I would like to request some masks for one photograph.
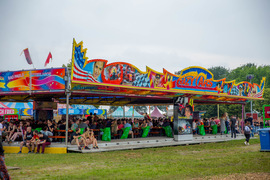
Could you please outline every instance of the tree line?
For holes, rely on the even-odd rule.
[[[259,66],[253,63],[248,63],[241,66],[231,70],[227,68],[221,66],[217,66],[209,68],[208,70],[212,72],[215,80],[226,78],[226,82],[227,81],[235,80],[237,84],[238,83],[244,81],[249,81],[251,80],[247,80],[247,75],[253,74],[254,78],[250,82],[260,84],[261,82],[262,77],[266,77],[265,87],[264,96],[263,94],[264,100],[259,100],[253,101],[253,107],[252,105],[253,112],[257,112],[261,115],[263,112],[262,106],[265,104],[270,104],[270,65],[261,65]],[[219,106],[219,110],[220,116],[225,112],[228,112],[230,116],[231,115],[236,115],[241,118],[242,110],[242,105],[232,104],[231,105],[227,104],[223,104]],[[204,110],[207,112],[203,115],[208,118],[217,116],[217,105],[196,105],[195,108],[196,111],[200,111]],[[245,112],[250,112],[251,107],[250,106],[250,102],[248,102],[245,107]]]

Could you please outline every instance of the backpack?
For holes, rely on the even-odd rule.
[[[250,130],[251,131],[249,126],[245,126],[244,133],[246,134],[250,134]]]

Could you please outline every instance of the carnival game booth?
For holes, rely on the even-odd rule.
[[[227,78],[216,80],[210,71],[202,67],[194,66],[183,69],[179,75],[174,74],[165,69],[161,72],[156,71],[146,66],[146,71],[142,71],[135,66],[125,62],[116,62],[110,63],[106,60],[102,59],[94,59],[90,60],[87,56],[87,49],[83,47],[83,42],[77,43],[74,38],[72,53],[72,61],[71,78],[65,68],[34,70],[10,72],[0,72],[0,101],[39,101],[56,102],[70,104],[84,104],[120,106],[126,105],[130,106],[143,105],[174,105],[175,140],[182,140],[178,136],[190,135],[189,131],[185,131],[184,127],[189,127],[186,125],[181,126],[179,125],[187,122],[179,118],[179,106],[186,101],[193,106],[195,104],[241,104],[243,108],[251,100],[263,100],[263,95],[265,83],[264,76],[259,84],[247,82],[226,81]],[[181,121],[184,123],[177,123]]]

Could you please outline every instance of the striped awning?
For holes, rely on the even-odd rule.
[[[24,103],[18,102],[3,102],[3,104],[9,108],[22,109],[32,109],[33,107],[33,103],[31,102]],[[1,102],[0,104],[1,106]]]

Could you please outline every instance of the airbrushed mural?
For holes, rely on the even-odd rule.
[[[169,92],[178,90],[185,91],[191,91],[204,92],[216,94],[223,94],[237,96],[244,96],[249,97],[262,98],[263,96],[265,81],[265,77],[262,78],[260,85],[256,84],[257,83],[252,84],[246,81],[238,83],[234,81],[226,81],[226,79],[215,80],[212,73],[208,70],[204,68],[196,66],[189,67],[182,70],[180,75],[175,75],[164,69],[162,73],[154,70],[146,66],[146,72],[142,71],[132,64],[121,62],[108,63],[108,60],[98,59],[88,60],[86,53],[87,49],[83,49],[83,42],[77,43],[74,39],[73,45],[72,72],[71,79],[73,83],[91,84],[111,86],[128,87],[139,89],[143,89],[148,88],[152,90],[165,90]]]

